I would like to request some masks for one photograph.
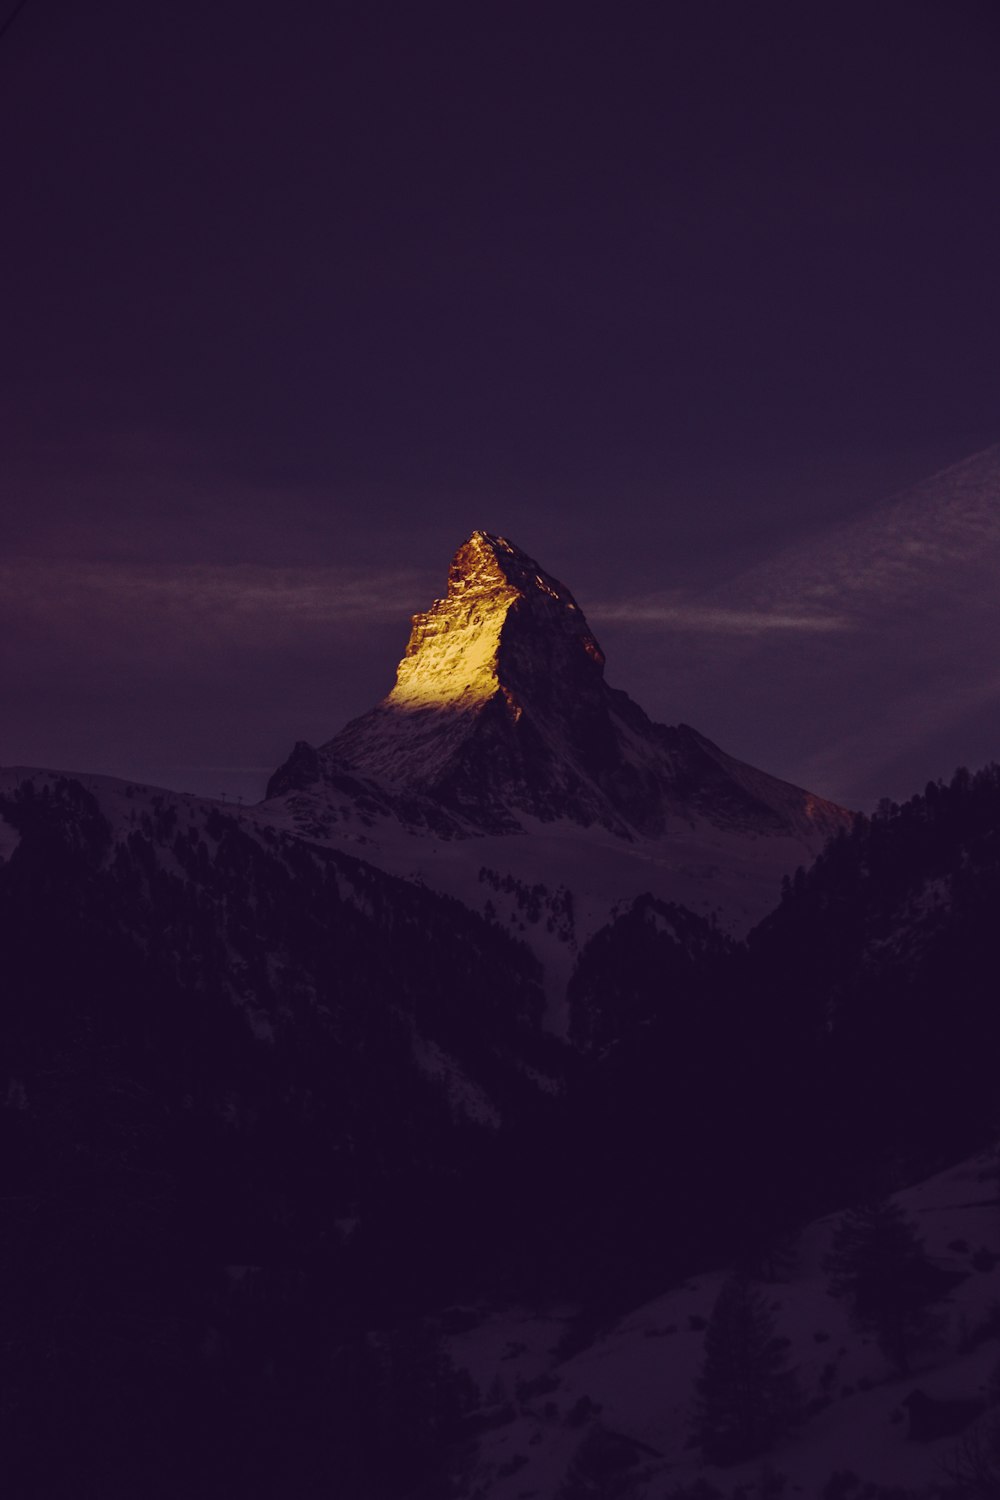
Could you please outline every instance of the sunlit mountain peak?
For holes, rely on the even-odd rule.
[[[561,641],[572,656],[584,656],[589,672],[603,667],[603,654],[589,631],[578,605],[565,587],[507,539],[478,529],[458,549],[449,568],[447,594],[413,618],[411,635],[386,706],[398,709],[456,706],[472,708],[500,693],[515,714],[521,706],[515,699],[532,685],[524,680],[524,660],[513,639],[522,625],[535,638],[534,656],[540,640]]]

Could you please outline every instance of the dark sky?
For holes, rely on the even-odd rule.
[[[1000,440],[1000,13],[992,0],[857,4],[402,4],[181,0],[155,7],[122,0],[30,0],[0,41],[2,619],[0,761],[102,770],[199,790],[254,793],[297,736],[321,741],[387,690],[412,612],[439,592],[450,552],[477,525],[509,535],[572,587],[608,649],[610,677],[666,722],[689,721],[762,766],[859,803],[1000,750],[991,580],[983,570],[1000,520],[1000,458],[972,533],[949,485],[913,504],[924,548],[940,549],[902,593],[872,581],[862,609],[851,569],[875,544],[910,549],[905,508],[888,523],[882,499]],[[928,674],[926,622],[937,609],[952,653]],[[964,676],[941,711],[930,733],[929,684]],[[977,557],[977,607],[969,614],[968,558]],[[802,601],[796,568],[821,590]]]

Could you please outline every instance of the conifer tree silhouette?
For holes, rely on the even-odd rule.
[[[794,1376],[786,1364],[786,1344],[776,1337],[774,1321],[765,1300],[746,1275],[739,1272],[726,1282],[717,1299],[705,1336],[705,1360],[696,1388],[694,1434],[707,1461],[722,1464],[737,1463],[765,1452],[791,1420],[797,1403]]]
[[[887,1359],[902,1375],[909,1373],[918,1344],[926,1338],[931,1328],[925,1307],[939,1288],[939,1272],[928,1259],[916,1229],[896,1203],[886,1200],[861,1204],[844,1215],[833,1236],[832,1247],[824,1262],[831,1295],[848,1298],[856,1326],[874,1336]]]

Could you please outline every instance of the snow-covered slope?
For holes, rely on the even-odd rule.
[[[106,929],[110,952],[137,946],[171,981],[240,1017],[255,1040],[272,1046],[316,1025],[329,1030],[333,1048],[360,1054],[391,1036],[394,1054],[416,1091],[444,1103],[452,1122],[494,1129],[505,1120],[508,1082],[516,1111],[524,1096],[557,1086],[533,1051],[541,1011],[537,964],[524,947],[468,909],[345,855],[283,833],[257,811],[113,778],[20,768],[0,768],[0,864],[19,900],[37,901],[70,858],[65,910],[52,915],[56,928],[78,920]],[[438,952],[448,951],[450,970],[440,971]],[[421,952],[431,931],[437,934],[423,957]],[[489,974],[497,975],[491,998]]]
[[[962,1163],[895,1195],[936,1265],[959,1282],[933,1309],[934,1336],[907,1377],[894,1372],[874,1343],[852,1326],[844,1303],[830,1296],[822,1263],[840,1215],[812,1222],[792,1241],[770,1279],[759,1281],[806,1403],[806,1419],[762,1458],[725,1468],[706,1464],[690,1441],[694,1385],[704,1362],[705,1327],[727,1272],[719,1269],[695,1276],[581,1340],[585,1347],[571,1354],[572,1309],[495,1311],[449,1341],[455,1363],[471,1371],[498,1423],[482,1436],[469,1491],[485,1500],[554,1500],[583,1444],[617,1446],[622,1467],[605,1475],[608,1488],[567,1492],[658,1500],[679,1492],[701,1500],[776,1493],[810,1500],[937,1496],[959,1458],[960,1432],[925,1440],[916,1435],[905,1401],[917,1389],[934,1401],[981,1401],[1000,1358],[1000,1207],[996,1193],[996,1160],[992,1153]],[[784,1476],[784,1489],[765,1491],[757,1488],[765,1473]],[[857,1483],[829,1490],[832,1476],[851,1472]],[[698,1492],[698,1480],[714,1488]]]
[[[557,982],[572,965],[577,946],[608,918],[615,903],[647,891],[717,917],[731,931],[744,931],[777,902],[781,874],[811,860],[829,835],[851,819],[845,810],[736,760],[690,727],[656,725],[629,698],[604,681],[604,656],[571,593],[508,540],[478,530],[457,552],[450,569],[447,596],[416,617],[394,688],[384,701],[317,750],[301,742],[269,783],[266,816],[309,839],[348,849],[390,871],[419,880],[493,913],[535,944]]]

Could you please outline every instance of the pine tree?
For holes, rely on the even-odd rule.
[[[992,1410],[960,1436],[958,1443],[944,1463],[944,1472],[956,1485],[955,1493],[967,1500],[1000,1500],[1000,1409],[991,1401]],[[997,1389],[999,1370],[993,1376],[992,1391]]]
[[[762,1295],[744,1275],[736,1275],[724,1284],[717,1300],[705,1336],[705,1362],[696,1386],[694,1433],[707,1461],[722,1464],[737,1463],[765,1452],[790,1422],[796,1407],[795,1380],[786,1363],[785,1344],[776,1338],[773,1318]]]
[[[849,1299],[854,1320],[858,1327],[874,1336],[886,1357],[902,1375],[909,1373],[916,1347],[927,1338],[931,1325],[925,1307],[939,1289],[940,1274],[926,1256],[919,1234],[898,1206],[888,1200],[864,1204],[846,1213],[834,1233],[831,1252],[824,1262],[832,1295]]]

